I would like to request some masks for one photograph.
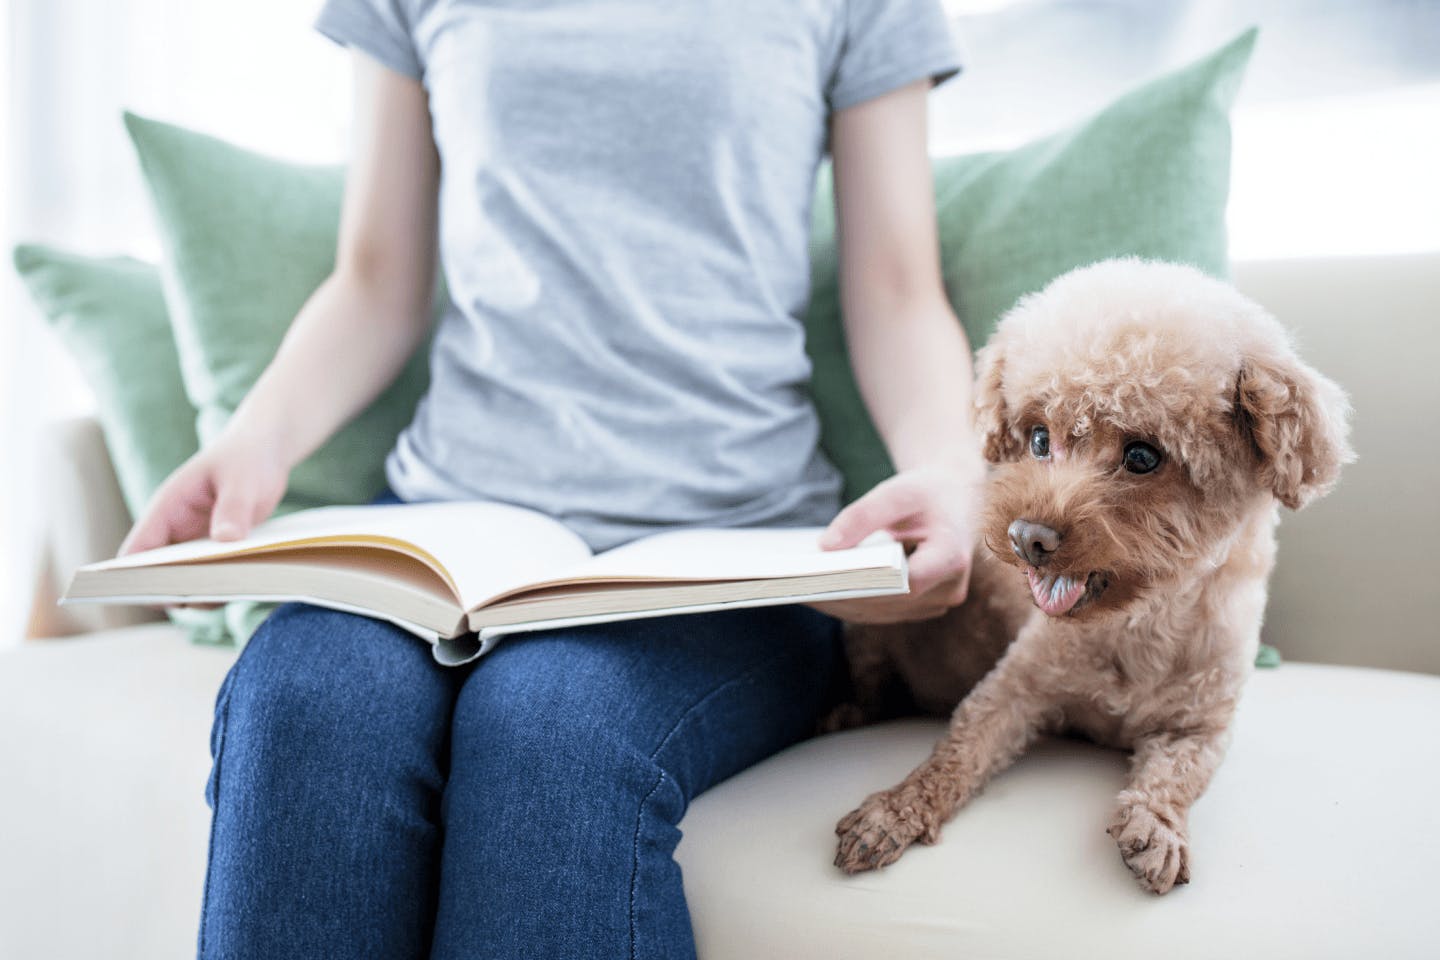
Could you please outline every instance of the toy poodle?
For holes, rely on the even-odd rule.
[[[1222,759],[1238,698],[1254,663],[1276,545],[1277,503],[1296,510],[1329,490],[1353,455],[1347,442],[1349,405],[1341,389],[1300,360],[1280,323],[1233,287],[1187,266],[1122,258],[1071,271],[1015,305],[977,356],[976,418],[990,472],[968,598],[941,618],[917,623],[846,628],[854,698],[831,714],[824,727],[831,730],[912,712],[950,714],[949,729],[928,758],[895,787],[873,794],[838,823],[836,865],[851,873],[890,865],[914,842],[935,843],[945,821],[1040,734],[1071,733],[1133,752],[1127,784],[1119,795],[1108,829],[1125,863],[1145,888],[1158,894],[1190,880],[1187,815]]]

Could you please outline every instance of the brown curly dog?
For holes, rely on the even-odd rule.
[[[1108,828],[1125,863],[1147,889],[1161,894],[1190,879],[1186,816],[1222,758],[1240,691],[1254,664],[1274,552],[1279,503],[1296,510],[1329,489],[1348,460],[1348,403],[1340,388],[1299,360],[1285,331],[1267,312],[1228,285],[1183,266],[1127,258],[1072,271],[1016,304],[977,358],[976,416],[991,474],[968,599],[941,618],[919,623],[848,628],[854,701],[836,709],[825,726],[836,729],[910,712],[951,714],[949,730],[926,760],[894,788],[873,794],[839,822],[836,865],[851,873],[892,864],[912,842],[935,843],[946,820],[1042,733],[1072,733],[1133,752],[1130,773]]]

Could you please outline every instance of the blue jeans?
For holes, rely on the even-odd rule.
[[[211,741],[213,765],[205,794],[214,814],[198,944],[201,958],[342,958],[693,957],[695,948],[675,850],[687,803],[707,788],[808,735],[843,670],[838,621],[800,604],[647,619],[514,636],[472,665],[456,669],[436,665],[426,644],[387,622],[301,603],[278,607],[247,643],[219,689]],[[387,490],[375,502],[397,502]]]

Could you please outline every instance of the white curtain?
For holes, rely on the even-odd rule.
[[[5,255],[0,284],[0,447],[5,454],[0,497],[0,645],[19,637],[32,583],[44,485],[35,470],[35,443],[47,420],[93,410],[94,399],[59,344],[38,318],[8,264],[13,243],[36,240],[95,255],[128,254],[154,261],[158,246],[138,167],[120,119],[124,109],[202,130],[254,149],[300,161],[333,162],[343,158],[348,137],[349,72],[345,52],[310,28],[319,0],[9,0],[3,30],[5,112],[0,115],[0,149],[7,170],[0,230]]]

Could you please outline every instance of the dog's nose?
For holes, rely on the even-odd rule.
[[[1022,519],[1017,519],[1010,524],[1007,531],[1013,550],[1018,557],[1033,566],[1041,567],[1059,547],[1061,540],[1060,534],[1047,526]]]

